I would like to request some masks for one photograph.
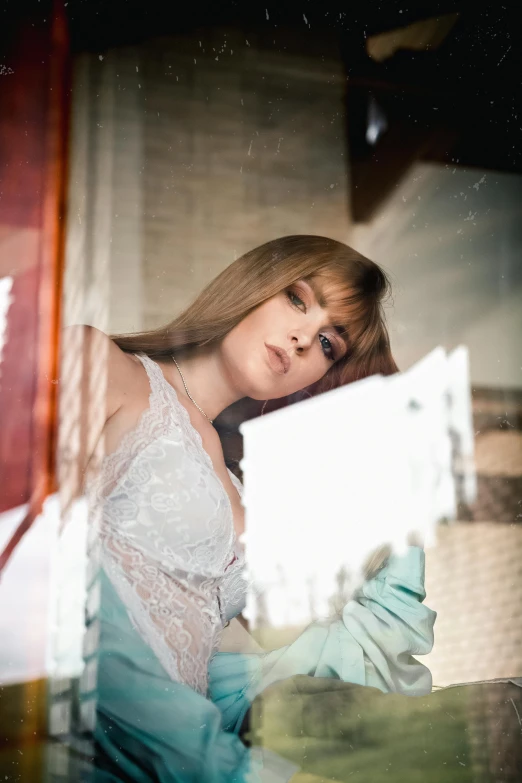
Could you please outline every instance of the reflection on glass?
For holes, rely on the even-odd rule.
[[[520,98],[516,22],[508,6],[420,19],[418,10],[368,7],[308,10],[235,8],[164,10],[154,0],[134,17],[123,0],[100,6],[40,2],[41,24],[22,4],[9,10],[0,32],[0,138],[0,352],[1,544],[0,625],[2,633],[0,723],[6,727],[0,774],[36,780],[149,779],[180,777],[229,781],[233,769],[300,783],[336,780],[518,781],[521,749],[521,515],[522,477],[520,153],[517,134]],[[345,382],[394,368],[390,355],[379,367],[356,356],[375,281],[369,279],[359,313],[347,312],[345,280],[322,281],[329,319],[294,344],[318,362],[280,397],[261,383],[256,367],[287,383],[283,346],[292,362],[303,359],[280,324],[273,297],[299,320],[318,313],[308,292],[309,268],[259,294],[259,279],[244,284],[234,271],[219,295],[220,320],[207,303],[171,330],[168,355],[154,352],[167,332],[155,332],[148,347],[138,341],[178,316],[234,259],[274,238],[288,236],[330,237],[377,261],[389,274],[393,296],[382,299],[399,373],[353,386]],[[51,495],[27,511],[37,461],[45,461]],[[214,343],[233,331],[225,364],[204,365]],[[265,271],[276,276],[287,269],[284,253],[267,254]],[[335,354],[327,375],[341,390],[314,383]],[[430,367],[405,407],[404,400],[426,362]],[[465,359],[451,385],[443,368]],[[249,346],[256,341],[273,345],[264,358]],[[113,401],[117,384],[124,386],[124,405]],[[27,518],[35,520],[24,537],[15,538]],[[65,329],[57,346],[59,308]],[[59,391],[59,416],[49,403]]]

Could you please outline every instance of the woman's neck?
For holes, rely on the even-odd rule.
[[[189,394],[210,420],[214,420],[223,410],[244,396],[235,388],[225,372],[218,349],[206,350],[200,349],[196,352],[179,357],[174,354],[186,384]],[[174,362],[166,361],[164,366],[167,379],[175,388],[178,393],[190,399],[186,391],[179,371]]]

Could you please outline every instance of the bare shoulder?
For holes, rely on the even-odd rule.
[[[78,350],[82,350],[86,356],[91,356],[94,362],[106,361],[107,371],[107,419],[124,406],[132,404],[133,398],[148,394],[148,383],[146,375],[140,362],[134,355],[122,351],[110,337],[102,331],[92,326],[86,325],[76,325],[66,328],[65,335],[69,346],[77,344]]]

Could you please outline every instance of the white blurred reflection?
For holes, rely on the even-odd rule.
[[[389,543],[398,552],[406,546],[409,535],[416,531],[429,547],[435,543],[437,522],[456,518],[457,505],[456,467],[458,462],[459,492],[468,504],[474,501],[473,441],[467,351],[462,347],[448,357],[440,347],[405,374],[386,378],[373,377],[244,424],[244,471],[248,561],[254,588],[248,609],[251,622],[259,625],[259,602],[262,595],[264,622],[276,627],[302,625],[330,613],[342,571],[360,582],[365,562],[373,551]]]

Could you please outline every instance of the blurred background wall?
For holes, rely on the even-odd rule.
[[[110,220],[110,330],[149,328],[167,322],[200,291],[203,286],[238,255],[268,239],[290,233],[320,233],[345,241],[383,265],[393,277],[394,297],[388,311],[394,350],[400,367],[406,368],[440,342],[450,348],[462,342],[470,347],[472,380],[477,385],[499,388],[521,387],[522,311],[520,307],[522,231],[518,217],[522,191],[521,174],[484,168],[479,157],[475,166],[412,159],[390,187],[383,181],[384,200],[363,221],[357,220],[347,128],[350,103],[346,99],[346,64],[337,30],[312,30],[303,22],[302,29],[256,31],[214,26],[167,37],[155,37],[135,45],[82,54],[77,60],[73,105],[73,149],[78,149],[88,131],[91,149],[83,164],[91,170],[89,184],[111,203],[103,220]],[[379,160],[366,172],[367,188],[379,190]],[[98,155],[107,158],[96,179],[91,168]],[[74,181],[80,190],[84,181],[80,173],[73,179],[70,197],[75,198]]]
[[[111,180],[110,309],[110,328],[115,331],[154,327],[172,319],[222,269],[242,253],[272,238],[291,233],[318,233],[346,240],[349,224],[347,207],[346,158],[343,119],[343,72],[334,37],[321,57],[307,52],[307,35],[296,36],[293,52],[262,50],[256,36],[232,29],[213,29],[182,37],[157,38],[141,45],[80,56],[76,78],[83,88],[74,93],[73,147],[83,142],[85,109],[97,156],[109,153],[112,162],[102,171],[101,189]],[[74,177],[70,197],[75,198]]]

